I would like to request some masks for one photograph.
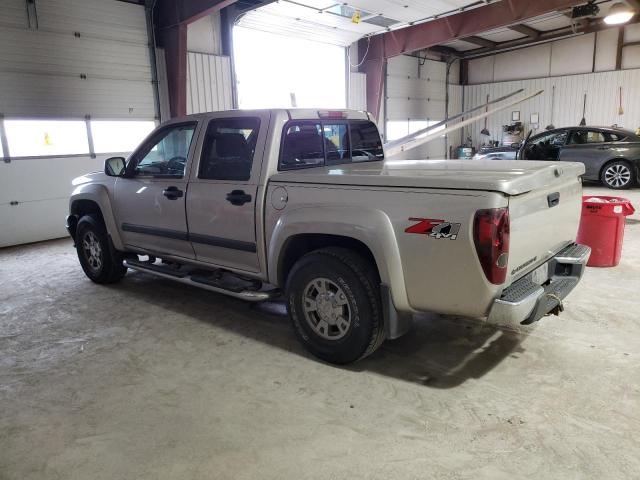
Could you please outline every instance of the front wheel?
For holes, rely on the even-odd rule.
[[[78,257],[83,270],[88,278],[97,283],[103,284],[114,283],[122,279],[127,272],[127,268],[123,266],[123,259],[122,255],[111,248],[107,232],[101,220],[92,215],[85,215],[79,221],[77,226],[75,240]]]
[[[300,259],[294,266],[288,278],[286,287],[289,315],[297,335],[301,342],[312,354],[325,361],[336,364],[347,364],[370,355],[384,342],[384,333],[379,286],[376,274],[371,265],[359,255],[348,249],[331,247],[311,252]]]
[[[611,189],[628,189],[634,184],[634,173],[632,168],[628,162],[621,160],[617,160],[606,165],[601,174],[601,180],[604,185]]]

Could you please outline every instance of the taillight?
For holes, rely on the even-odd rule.
[[[474,242],[479,259],[486,277],[492,283],[498,285],[504,283],[507,273],[510,228],[509,213],[508,208],[490,209],[478,210],[475,215],[474,222]]]

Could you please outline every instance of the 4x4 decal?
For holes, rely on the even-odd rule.
[[[444,239],[456,240],[460,229],[461,224],[448,222],[444,220],[439,219],[409,218],[409,221],[419,222],[405,229],[405,233],[422,234],[434,238],[439,239],[446,238]]]

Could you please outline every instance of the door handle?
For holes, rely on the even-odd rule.
[[[596,148],[599,150],[608,150],[612,147],[606,146],[601,146]]]
[[[163,190],[162,194],[170,200],[175,200],[181,197],[183,197],[183,191],[174,186],[170,186]]]
[[[226,198],[231,204],[236,206],[240,206],[251,201],[253,196],[247,194],[242,190],[234,190],[227,194]]]

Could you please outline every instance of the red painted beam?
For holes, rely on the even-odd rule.
[[[386,59],[399,55],[428,48],[460,38],[476,35],[486,31],[523,22],[530,18],[585,3],[585,0],[503,0],[463,12],[405,28],[380,34],[370,38],[369,51],[360,69],[367,74],[367,109],[378,118],[382,91],[380,84]],[[363,38],[359,42],[360,62],[363,59],[369,40]],[[374,56],[370,61],[367,56],[373,51]]]
[[[164,44],[167,78],[170,114],[172,118],[186,115],[187,81],[187,24],[179,24],[161,30],[161,34],[162,44]]]

